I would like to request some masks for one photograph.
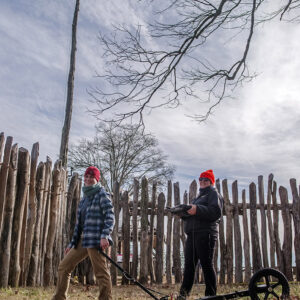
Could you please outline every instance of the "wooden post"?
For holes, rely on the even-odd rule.
[[[4,151],[4,155],[2,164],[0,172],[0,236],[2,231],[2,229],[1,231],[2,225],[3,211],[5,206],[6,192],[7,180],[9,169],[9,163],[11,155],[11,153],[13,138],[9,136],[8,136],[6,140]],[[3,138],[2,136],[1,141]]]
[[[290,184],[293,197],[293,202],[292,211],[294,226],[294,231],[295,235],[294,240],[294,245],[296,261],[296,280],[300,282],[300,198],[297,189],[296,179],[292,178],[294,179],[290,179]]]
[[[15,203],[16,185],[16,181],[18,158],[18,146],[16,143],[11,150],[11,155],[9,164],[7,181],[6,194],[6,204],[4,209],[3,220],[3,224],[2,228],[3,230],[0,241],[0,277],[0,287],[5,289],[8,285],[9,268],[11,253],[11,240],[13,217]]]
[[[27,280],[27,286],[34,286],[36,283],[36,279],[38,266],[39,252],[40,243],[41,225],[42,209],[43,193],[44,189],[45,171],[45,164],[42,162],[40,162],[37,169],[36,180],[37,184],[36,188],[37,202],[37,207],[36,224],[34,230],[34,234],[33,238],[32,249]]]
[[[275,252],[276,246],[274,232],[272,217],[271,212],[271,202],[272,190],[273,174],[270,174],[268,179],[268,183],[267,202],[267,210],[268,228],[270,245],[269,249],[270,253],[270,264],[272,268],[275,268]]]
[[[119,219],[119,212],[120,192],[120,186],[118,182],[114,182],[113,187],[113,202],[115,218],[115,223],[114,228],[112,233],[112,237],[114,245],[111,249],[111,258],[115,261],[117,261],[118,248],[118,244],[119,238],[118,239]],[[117,271],[116,267],[111,264],[110,270],[112,283],[113,285],[117,285]]]
[[[283,253],[282,252],[280,239],[279,232],[279,210],[277,204],[277,199],[276,195],[277,189],[277,185],[276,181],[273,181],[272,197],[272,201],[274,209],[273,210],[274,230],[274,234],[276,246],[276,250],[277,262],[278,267],[281,272],[284,272]]]
[[[157,220],[156,241],[156,248],[155,273],[156,283],[161,284],[162,284],[163,280],[163,257],[164,235],[164,215],[165,197],[163,193],[160,193],[158,197],[157,216]]]
[[[47,156],[45,175],[45,181],[43,197],[42,204],[42,210],[41,231],[40,240],[39,259],[38,266],[37,281],[37,285],[42,285],[43,283],[44,269],[44,259],[46,248],[46,244],[48,233],[49,222],[50,212],[50,192],[52,172],[52,161],[49,156],[48,158]]]
[[[185,246],[186,236],[184,230],[184,222],[181,218],[180,223],[180,237],[182,244],[182,245],[183,250]],[[183,197],[183,202],[184,204],[188,204],[188,196],[187,191],[185,191]]]
[[[257,220],[257,215],[256,206],[257,200],[256,191],[256,187],[255,183],[252,182],[249,187],[250,203],[250,221],[251,231],[252,251],[253,271],[254,273],[261,269],[262,268],[261,251],[260,249],[259,238]]]
[[[132,221],[132,231],[133,247],[132,266],[132,270],[131,275],[132,273],[133,278],[137,278],[138,270],[138,227],[137,222],[138,206],[139,186],[139,182],[135,177],[134,181],[133,202]]]
[[[148,250],[147,248],[148,254],[148,272],[150,276],[150,279],[151,283],[155,282],[153,266],[153,248],[154,228],[154,219],[156,203],[157,199],[157,194],[156,196],[157,190],[157,183],[153,181],[152,190],[151,209],[150,220],[150,224],[148,240],[149,241],[148,246]]]
[[[5,132],[1,132],[0,135],[0,171],[1,169],[2,163],[1,163],[3,151],[5,138],[4,133]]]
[[[262,252],[263,264],[264,268],[268,268],[269,266],[268,258],[267,243],[267,230],[266,219],[266,215],[264,207],[265,202],[264,199],[264,191],[263,176],[259,175],[261,176],[258,176],[258,190],[260,207],[261,221],[261,238]]]
[[[166,248],[166,279],[168,284],[171,284],[172,282],[171,254],[172,244],[171,246],[172,240],[172,220],[173,218],[171,213],[169,211],[167,214],[167,229]],[[168,183],[167,200],[167,205],[168,207],[172,207],[172,183],[169,179]]]
[[[122,229],[123,235],[122,239],[123,247],[123,252],[122,261],[123,269],[128,272],[130,271],[130,221],[128,197],[128,193],[129,192],[125,191],[122,194],[123,214],[123,224]],[[128,279],[123,276],[122,279],[122,284],[128,284]]]
[[[76,191],[78,184],[79,177],[78,173],[74,172],[70,180],[70,181],[66,198],[67,205],[66,206],[66,216],[64,222],[64,233],[69,243],[70,241],[72,236],[71,231],[73,231],[73,229],[71,226],[72,210],[73,200],[75,197]],[[75,211],[75,216],[76,214],[76,209]]]
[[[226,255],[226,245],[225,240],[224,225],[224,221],[223,212],[222,215],[220,219],[219,228],[219,232],[220,252],[220,274],[219,283],[221,284],[225,284],[226,267],[226,263],[225,259]],[[221,193],[220,181],[218,178],[216,181],[216,187],[219,193]]]
[[[175,283],[180,283],[182,278],[181,266],[180,247],[180,220],[179,216],[174,218],[173,231],[173,264],[175,279]],[[180,202],[180,196],[179,183],[177,182],[175,183],[174,184],[174,204],[179,206]]]
[[[247,214],[246,199],[246,192],[244,188],[242,191],[243,216],[243,224],[244,240],[244,244],[243,242],[244,248],[245,268],[245,280],[244,280],[247,284],[250,280],[251,276],[251,272],[250,253],[250,241],[249,237],[248,220]]]
[[[149,283],[148,282],[148,263],[147,259],[148,239],[148,179],[144,176],[142,179],[141,189],[142,187],[141,196],[141,206],[140,210],[141,214],[141,227],[140,248],[140,274],[139,281],[143,284]]]
[[[54,281],[53,280],[53,248],[56,230],[58,214],[57,213],[59,202],[59,191],[61,182],[60,178],[61,174],[61,164],[56,163],[52,172],[52,177],[53,181],[51,189],[50,210],[50,215],[49,230],[46,243],[46,249],[44,265],[44,286],[53,285]]]
[[[289,281],[293,281],[292,264],[292,238],[291,217],[289,209],[288,200],[288,196],[287,189],[281,186],[279,188],[279,192],[282,208],[282,213],[284,233],[284,238],[282,247],[283,253],[285,275]]]
[[[24,276],[24,284],[26,284],[26,280],[27,278],[32,247],[34,228],[36,221],[36,212],[37,208],[36,197],[36,175],[37,165],[39,154],[39,143],[35,143],[32,148],[31,155],[31,159],[30,174],[28,207],[27,226],[26,238],[25,253]]]
[[[227,274],[227,283],[232,285],[233,281],[233,216],[232,207],[230,202],[227,183],[227,179],[222,180],[222,186],[226,216],[226,257],[225,255]]]
[[[17,188],[17,190],[15,203],[13,223],[11,245],[11,256],[9,274],[9,285],[13,287],[18,286],[19,282],[19,278],[21,270],[20,267],[20,244],[23,218],[24,208],[25,203],[28,190],[29,176],[29,167],[30,159],[28,151],[24,148],[20,147],[18,157]]]
[[[238,202],[238,185],[236,180],[235,180],[232,185],[232,193],[234,209],[234,236],[235,256],[235,283],[243,283],[242,264],[242,257],[243,259],[242,250],[241,235],[239,219]]]
[[[189,203],[191,203],[194,198],[195,200],[197,193],[197,184],[196,180],[193,180],[189,187]]]

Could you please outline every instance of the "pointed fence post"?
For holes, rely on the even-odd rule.
[[[11,246],[13,219],[16,191],[16,182],[18,159],[18,146],[16,143],[11,150],[11,154],[8,171],[6,193],[6,204],[4,209],[3,220],[3,225],[2,227],[3,231],[0,240],[0,266],[1,270],[0,275],[0,288],[7,288],[8,285],[9,269],[11,254]]]
[[[257,210],[256,203],[257,205],[256,187],[255,183],[252,182],[249,187],[250,201],[250,217],[251,233],[252,251],[253,271],[254,273],[261,269],[262,267],[261,253],[259,241],[259,237],[257,221]]]
[[[165,197],[163,193],[160,193],[158,197],[157,216],[157,220],[156,241],[156,246],[155,273],[156,283],[161,284],[162,284],[163,280],[163,262],[164,254],[163,256],[164,236],[164,215]]]
[[[137,221],[138,209],[139,187],[139,182],[135,177],[134,182],[133,200],[132,221],[132,232],[133,246],[132,265],[132,269],[131,273],[133,277],[133,278],[137,278],[138,270],[138,225]]]
[[[181,264],[180,247],[180,218],[178,217],[174,217],[173,230],[173,264],[175,279],[175,283],[180,283],[182,278]],[[180,204],[180,197],[179,182],[175,182],[177,183],[174,183],[174,202],[175,206]]]
[[[249,237],[248,220],[247,211],[246,196],[246,192],[244,188],[242,191],[242,197],[243,217],[243,223],[244,241],[243,245],[244,250],[245,266],[245,280],[244,280],[247,284],[250,280],[251,276],[251,272],[250,253],[250,241]]]
[[[172,235],[172,221],[173,217],[171,213],[169,211],[167,214],[167,229],[166,248],[166,279],[168,284],[172,284],[172,270],[171,263]],[[168,183],[167,200],[167,205],[168,207],[172,207],[172,183],[169,179]]]
[[[148,282],[148,262],[147,258],[148,258],[147,254],[148,244],[148,204],[149,200],[148,191],[148,179],[144,176],[142,179],[141,205],[140,211],[141,213],[141,227],[140,248],[140,274],[139,281],[143,284],[149,283]]]
[[[238,197],[238,185],[237,180],[235,180],[232,185],[232,193],[234,209],[234,237],[235,257],[235,283],[243,283],[242,264],[242,260],[243,258],[242,251],[241,234],[239,218]]]

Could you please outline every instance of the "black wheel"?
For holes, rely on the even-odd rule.
[[[265,300],[270,299],[288,299],[290,290],[289,288],[289,284],[284,274],[274,269],[270,268],[265,268],[255,273],[252,277],[249,283],[249,295],[252,300],[256,300],[263,299]]]

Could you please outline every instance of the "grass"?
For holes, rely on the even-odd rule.
[[[54,287],[50,287],[48,288],[14,288],[0,289],[0,300],[50,300],[54,291]],[[132,285],[130,286],[121,286],[113,287],[113,300],[133,299],[136,300],[148,300],[153,298],[149,296],[137,286]],[[70,286],[68,295],[70,300],[88,300],[97,299],[98,291],[97,286],[83,286],[79,284],[72,284]],[[235,291],[245,290],[249,289],[247,285],[234,285],[230,286],[226,285],[218,285],[218,294],[222,294],[231,293]],[[179,290],[179,285],[160,285],[158,286],[154,285],[150,287],[163,293],[169,295]],[[198,299],[204,296],[204,285],[199,284],[193,286],[192,295],[188,298],[191,300]],[[300,283],[290,283],[291,295],[291,300],[300,300]],[[243,299],[250,299],[249,297]]]

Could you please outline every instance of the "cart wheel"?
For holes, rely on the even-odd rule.
[[[289,284],[284,274],[274,269],[270,268],[265,268],[255,273],[252,277],[249,283],[249,295],[252,300],[267,299],[288,299],[290,290],[289,288]]]

